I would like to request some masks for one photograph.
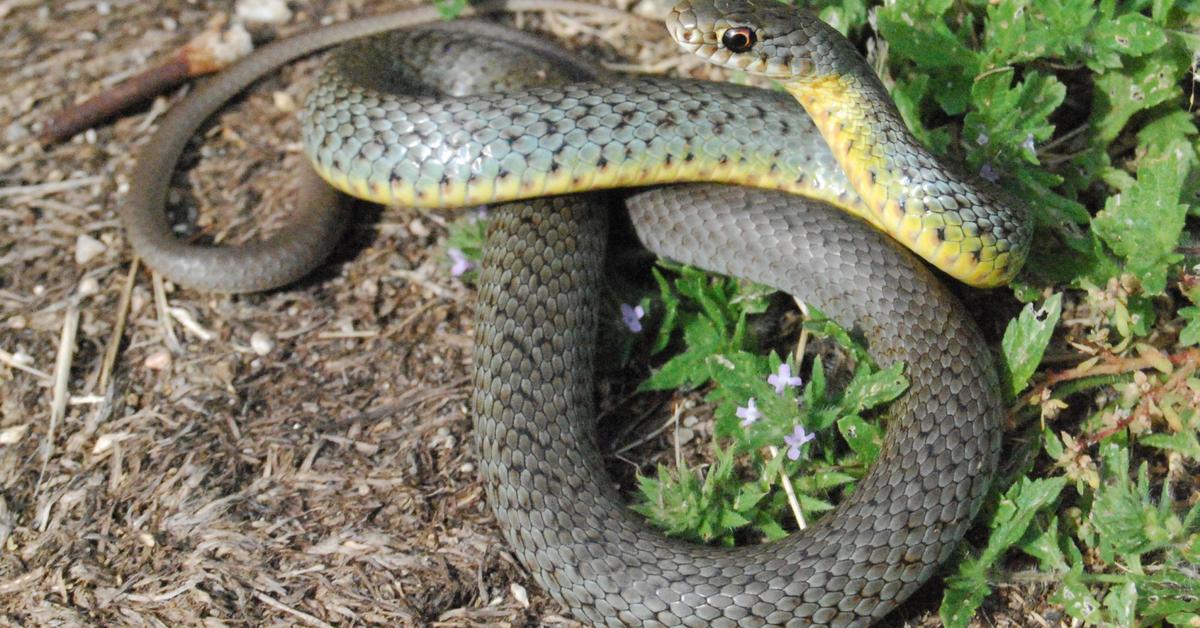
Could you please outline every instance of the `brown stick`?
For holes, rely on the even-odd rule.
[[[179,52],[173,58],[162,64],[145,71],[83,102],[67,106],[53,114],[45,123],[39,138],[43,144],[51,144],[63,141],[135,105],[184,83],[190,78],[189,65]]]
[[[206,31],[189,42],[177,51],[166,61],[118,84],[83,102],[67,106],[54,114],[46,121],[39,138],[44,145],[63,141],[127,109],[176,87],[191,79],[219,71],[249,51],[249,46],[241,47],[226,40],[221,30],[227,21],[223,14],[210,22]]]

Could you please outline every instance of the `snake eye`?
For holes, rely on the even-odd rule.
[[[757,40],[755,32],[751,27],[735,27],[727,29],[722,35],[722,43],[725,48],[734,53],[743,53],[748,51],[753,47]]]

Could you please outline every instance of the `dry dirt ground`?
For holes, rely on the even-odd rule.
[[[101,91],[182,45],[233,2],[110,0],[0,0],[0,410],[0,621],[15,625],[293,625],[366,624],[425,625],[570,625],[563,609],[535,585],[506,550],[477,478],[468,411],[474,292],[449,274],[444,249],[446,217],[395,210],[363,216],[331,263],[301,284],[261,295],[222,298],[167,286],[159,304],[147,270],[133,273],[127,324],[118,328],[132,258],[116,218],[136,150],[180,90],[59,145],[44,147],[35,139],[47,112]],[[191,149],[172,194],[179,220],[220,241],[256,238],[285,220],[294,189],[290,174],[300,164],[294,103],[301,101],[317,63],[309,59],[265,80],[207,129]],[[611,60],[623,56],[652,69],[679,71],[664,32],[639,21],[593,23],[526,15],[520,23],[558,34]],[[328,21],[396,8],[395,1],[300,0],[291,21],[274,29],[281,36]],[[992,600],[979,625],[1026,625],[1024,591]],[[935,625],[939,586],[935,582],[893,621],[905,625]],[[659,399],[658,425],[670,404]],[[116,340],[115,361],[104,359]]]

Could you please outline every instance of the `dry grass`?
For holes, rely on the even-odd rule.
[[[31,625],[304,624],[502,625],[569,624],[561,608],[538,589],[508,553],[485,501],[475,470],[467,408],[473,301],[471,291],[449,276],[439,243],[446,237],[442,218],[399,210],[363,219],[330,265],[302,284],[272,293],[232,298],[165,289],[158,296],[147,272],[130,268],[130,255],[115,216],[134,154],[156,118],[179,93],[56,147],[41,148],[33,138],[45,113],[105,88],[200,32],[218,9],[191,2],[0,0],[0,462],[0,612],[8,623]],[[222,241],[252,238],[285,220],[293,188],[288,174],[299,162],[296,119],[286,103],[300,101],[316,64],[306,60],[265,81],[208,129],[173,194],[179,214]],[[623,24],[593,24],[522,17],[611,58],[672,59],[664,33]],[[378,1],[304,0],[285,33],[395,5]],[[911,624],[928,624],[936,590],[907,614]],[[265,356],[251,348],[256,333],[274,345]],[[998,612],[993,624],[1025,623]],[[664,410],[646,422],[656,426],[670,413]]]

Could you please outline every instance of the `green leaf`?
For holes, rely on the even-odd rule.
[[[1095,114],[1096,131],[1092,140],[1105,146],[1114,140],[1134,114],[1159,105],[1173,98],[1180,98],[1181,92],[1178,87],[1178,79],[1184,69],[1176,66],[1171,59],[1156,55],[1130,65],[1132,70],[1111,71],[1098,77],[1095,82],[1093,110]]]
[[[1017,319],[1009,322],[1002,341],[1002,372],[1007,385],[1006,390],[1010,398],[1014,398],[1025,388],[1040,362],[1061,314],[1061,293],[1055,293],[1039,308],[1035,310],[1032,304],[1026,304]]]
[[[1050,56],[1067,57],[1071,63],[1075,63],[1075,57],[1090,58],[1090,46],[1086,39],[1090,31],[1086,27],[1093,23],[1096,12],[1094,0],[1033,0],[1031,5],[1033,16],[1030,21],[1044,24],[1037,34],[1044,39],[1045,55]]]
[[[1008,155],[1007,161],[1014,162],[1018,159],[1031,164],[1037,164],[1037,154],[1024,147],[1030,137],[1036,142],[1044,142],[1052,136],[1055,126],[1049,122],[1049,116],[1065,101],[1066,87],[1056,77],[1033,70],[1026,73],[1022,81],[1013,86],[1015,72],[1012,67],[988,73],[977,79],[971,89],[972,110],[964,120],[964,131],[967,137],[975,140],[974,165],[995,155]]]
[[[1073,570],[1064,576],[1062,585],[1049,600],[1053,604],[1060,604],[1068,614],[1090,625],[1099,625],[1103,619],[1100,602],[1092,595],[1080,572]]]
[[[1135,626],[1134,617],[1138,594],[1136,585],[1132,581],[1128,581],[1123,585],[1111,587],[1104,599],[1104,604],[1109,620],[1119,626]]]
[[[862,459],[864,466],[870,466],[877,458],[881,450],[883,439],[883,433],[879,428],[856,415],[851,415],[842,418],[838,422],[839,431],[849,446]]]
[[[1167,272],[1170,266],[1183,258],[1176,251],[1188,208],[1179,202],[1184,179],[1187,174],[1186,161],[1183,166],[1177,156],[1189,149],[1185,141],[1180,140],[1175,143],[1175,149],[1159,159],[1142,161],[1138,166],[1136,183],[1131,187],[1110,198],[1093,222],[1094,230],[1117,255],[1126,260],[1126,269],[1140,279],[1146,292],[1152,295],[1160,294],[1165,290]]]
[[[980,63],[978,53],[966,47],[959,38],[941,18],[950,3],[914,2],[884,4],[877,10],[878,30],[888,42],[892,54],[912,61],[920,68],[926,70],[941,68],[967,68],[965,72],[968,76],[974,75]]]
[[[1187,323],[1179,335],[1179,344],[1182,346],[1188,346],[1200,344],[1200,307],[1190,306],[1179,309],[1178,313]]]
[[[696,317],[684,328],[684,336],[688,349],[672,358],[656,371],[639,386],[639,391],[668,390],[679,388],[693,389],[705,383],[709,376],[707,361],[709,357],[719,352],[722,347],[722,337],[715,324],[707,318]]]
[[[967,626],[989,591],[984,567],[977,560],[968,557],[961,561],[956,574],[946,579],[946,586],[939,612],[943,624],[949,628],[963,628]]]
[[[1129,13],[1112,20],[1101,20],[1095,25],[1090,38],[1094,46],[1093,54],[1088,64],[1091,69],[1098,73],[1107,69],[1118,68],[1122,66],[1121,56],[1132,58],[1141,56],[1159,49],[1167,43],[1167,36],[1163,29],[1149,18],[1139,13]]]
[[[1138,439],[1139,444],[1166,450],[1178,452],[1193,461],[1200,461],[1200,442],[1194,429],[1186,429],[1173,434],[1151,434]]]
[[[921,144],[927,147],[935,154],[940,155],[945,153],[951,139],[950,135],[946,129],[929,129],[924,126],[920,116],[920,106],[928,90],[930,79],[929,74],[920,74],[908,80],[897,80],[895,86],[891,89],[891,94],[906,125]]]
[[[656,354],[663,350],[668,344],[672,335],[675,331],[678,319],[680,302],[667,279],[658,268],[652,268],[652,274],[659,288],[660,297],[663,305],[663,316],[656,340],[651,350],[651,354]]]
[[[1064,477],[1058,477],[1032,480],[1024,477],[1007,490],[997,506],[990,523],[992,530],[987,545],[979,560],[985,567],[994,564],[1006,549],[1017,543],[1024,535],[1034,515],[1042,509],[1055,503],[1059,494],[1068,480]]]
[[[1069,565],[1059,545],[1058,524],[1058,518],[1053,516],[1045,530],[1035,535],[1030,541],[1019,544],[1020,549],[1026,553],[1038,559],[1041,570],[1049,572],[1061,572],[1069,570]]]
[[[446,20],[452,20],[458,17],[465,9],[468,4],[468,0],[435,0],[435,5],[441,17]]]
[[[823,362],[820,356],[816,356],[813,361],[812,369],[810,374],[809,381],[805,386],[804,393],[804,400],[805,406],[811,409],[818,408],[825,405],[826,401],[826,380],[823,366]]]
[[[903,374],[904,364],[897,362],[880,371],[871,373],[868,368],[859,368],[844,392],[843,412],[847,414],[857,414],[865,410],[873,408],[897,398],[908,388],[909,383]]]
[[[829,338],[837,342],[839,346],[849,351],[857,363],[875,365],[869,354],[858,341],[851,337],[847,331],[837,323],[815,308],[810,307],[810,315],[808,320],[804,322],[804,327],[819,338]]]

